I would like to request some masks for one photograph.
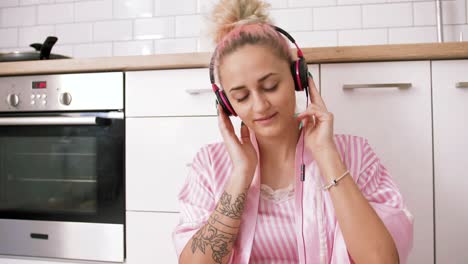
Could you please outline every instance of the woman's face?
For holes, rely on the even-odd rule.
[[[294,82],[291,75],[289,62],[274,55],[274,53],[271,48],[261,45],[246,45],[225,56],[222,60],[219,69],[221,84],[226,94],[234,109],[245,124],[256,133],[257,136],[272,137],[283,135],[285,131],[291,131],[291,126],[295,124],[294,114],[296,103],[294,87]]]

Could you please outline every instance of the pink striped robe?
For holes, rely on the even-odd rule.
[[[306,166],[306,178],[304,182],[300,182],[300,171],[302,144],[296,146],[295,227],[298,254],[300,263],[332,263],[341,264],[352,263],[347,250],[341,230],[337,222],[332,202],[328,192],[320,189],[323,184],[319,169],[310,152],[304,150],[304,162]],[[413,218],[406,208],[398,189],[388,172],[369,144],[367,140],[361,137],[346,135],[335,135],[334,139],[342,159],[365,197],[383,221],[395,241],[399,253],[400,263],[406,263],[413,241]],[[222,142],[205,146],[197,154],[194,159],[191,170],[179,194],[180,206],[180,221],[173,233],[174,244],[178,256],[191,238],[206,222],[223,192],[231,171],[231,162]],[[234,246],[230,263],[249,263],[256,226],[260,192],[260,179],[258,166],[253,180],[249,190],[238,237]],[[258,148],[253,131],[251,137],[258,155]],[[302,218],[301,197],[303,193],[303,200],[304,214]]]

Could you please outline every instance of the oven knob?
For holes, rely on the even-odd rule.
[[[18,106],[19,102],[19,97],[15,94],[9,94],[7,97],[7,103],[11,106],[15,107]]]
[[[60,95],[60,102],[64,105],[70,105],[72,100],[72,97],[70,93],[66,92]]]

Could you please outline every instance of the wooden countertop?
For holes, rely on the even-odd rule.
[[[197,68],[208,67],[211,53],[206,52],[200,53],[165,54],[157,55],[133,56],[71,59],[39,61],[6,62],[0,63],[0,76],[27,75],[58,73],[126,71],[186,68]],[[303,52],[307,62],[311,64],[320,63],[387,61],[422,60],[468,59],[468,42],[447,42],[446,43],[408,44],[330,47],[310,48],[303,48]]]

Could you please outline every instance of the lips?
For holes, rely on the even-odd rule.
[[[256,119],[253,120],[255,121],[263,121],[268,120],[275,116],[277,113],[276,111],[275,113],[274,113],[271,115],[264,117]]]

